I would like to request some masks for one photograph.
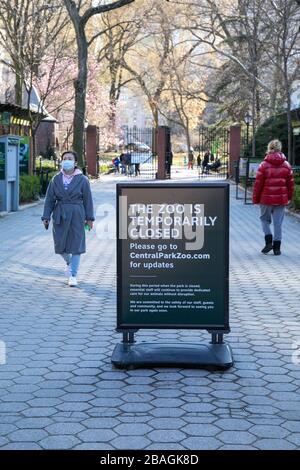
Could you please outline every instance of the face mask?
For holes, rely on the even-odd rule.
[[[63,170],[68,171],[73,170],[75,166],[75,162],[72,160],[63,160],[61,165],[62,165]]]

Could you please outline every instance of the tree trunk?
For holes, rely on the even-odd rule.
[[[87,73],[88,46],[84,30],[81,26],[76,32],[77,37],[78,53],[77,57],[78,61],[78,75],[74,82],[75,96],[75,110],[73,122],[73,149],[78,153],[78,165],[84,167],[85,165],[85,161],[84,134],[85,130],[84,126],[85,122],[86,102]]]
[[[294,164],[293,160],[292,143],[292,125],[291,104],[291,99],[290,86],[288,76],[288,67],[287,60],[285,60],[284,63],[284,81],[285,89],[287,104],[287,116],[288,138],[288,159],[289,163]]]
[[[257,85],[255,80],[253,81],[252,100],[252,154],[252,158],[255,158],[256,156],[256,139],[255,135],[256,131],[256,91]]]
[[[282,77],[279,69],[277,65],[276,64],[280,64],[281,61],[280,56],[280,40],[279,35],[276,40],[276,54],[275,68],[274,68],[271,91],[270,106],[269,117],[273,116],[276,112],[278,108],[279,103],[280,87],[280,83],[282,83]]]
[[[16,105],[22,107],[23,103],[23,92],[24,78],[19,66],[16,62],[14,65],[16,83],[15,84],[15,101]]]
[[[22,79],[18,76],[16,76],[15,94],[15,99],[16,105],[22,107]]]
[[[287,102],[287,117],[288,137],[288,160],[291,165],[293,165],[296,163],[293,161],[294,157],[292,150],[292,120],[291,105],[291,101],[290,94],[288,91]]]
[[[150,106],[153,118],[153,126],[156,130],[158,128],[159,124],[158,109],[155,103],[151,102],[153,103],[150,103]]]
[[[114,100],[111,100],[110,103],[109,120],[109,128],[111,131],[111,132],[115,134],[116,128],[116,104]]]
[[[109,114],[109,128],[111,133],[115,136],[116,132],[116,112],[117,100],[116,95],[117,95],[115,78],[113,78],[111,82],[109,96],[110,107]]]
[[[110,109],[109,114],[109,127],[112,132],[116,131],[115,130],[116,124],[116,76],[115,67],[111,65],[110,70],[110,78],[111,80],[109,94]]]
[[[269,117],[273,116],[276,112],[277,108],[277,104],[278,88],[278,83],[277,79],[276,74],[274,74],[275,78],[273,82],[270,101],[270,108],[268,113]],[[278,77],[278,74],[277,75]]]
[[[31,154],[32,162],[30,166],[31,168],[31,174],[34,174],[34,172],[36,168],[36,129],[35,130],[31,124],[31,138],[32,144],[31,144],[32,156]]]
[[[257,87],[256,94],[256,123],[258,128],[260,126],[261,118],[261,105],[260,92],[258,88]]]
[[[184,128],[186,136],[187,150],[187,156],[189,157],[190,150],[191,146],[191,141],[190,136],[189,125],[188,122]]]

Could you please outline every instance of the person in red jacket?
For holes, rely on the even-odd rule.
[[[280,140],[272,140],[268,145],[267,153],[257,172],[252,198],[254,204],[260,204],[260,217],[265,238],[265,246],[262,250],[262,253],[266,254],[273,249],[274,255],[281,255],[280,251],[282,236],[282,225],[285,207],[289,203],[292,198],[294,189],[294,181],[292,168],[281,151],[282,147]],[[271,226],[272,218],[274,227],[274,239],[271,230]]]

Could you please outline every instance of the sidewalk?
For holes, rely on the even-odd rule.
[[[110,362],[112,352],[121,335],[115,332],[116,310],[115,240],[98,240],[95,230],[88,234],[88,254],[83,256],[78,289],[69,289],[63,275],[63,262],[53,251],[51,232],[43,229],[40,219],[42,206],[36,206],[0,220],[0,341],[5,341],[7,350],[7,365],[0,365],[0,449],[172,449],[295,449],[300,447],[300,365],[292,362],[300,362],[300,324],[299,320],[300,226],[298,219],[287,215],[284,224],[284,240],[282,246],[282,256],[262,255],[263,238],[258,217],[258,208],[235,200],[235,188],[231,187],[230,315],[232,332],[226,338],[232,347],[235,363],[233,368],[224,372],[185,369],[115,370]],[[211,338],[204,332],[167,330],[163,331],[139,331],[137,341],[145,340],[207,342]],[[122,179],[108,175],[92,186],[99,221],[101,217],[101,204],[115,204],[115,182]]]

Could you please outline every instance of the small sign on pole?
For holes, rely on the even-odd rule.
[[[300,127],[294,127],[293,130],[293,135],[297,136],[300,135]]]
[[[123,343],[117,345],[111,360],[117,367],[165,365],[184,365],[196,367],[206,365],[230,367],[233,362],[230,347],[223,340],[223,334],[230,332],[229,321],[228,295],[229,287],[229,183],[202,184],[160,183],[127,184],[119,183],[117,189],[117,330],[123,333]],[[141,329],[191,329],[206,330],[212,334],[212,343],[205,345],[184,343],[180,344],[142,343],[138,344],[134,343],[134,334]]]
[[[239,176],[246,176],[247,170],[247,166],[248,158],[246,157],[240,157],[239,160]]]

